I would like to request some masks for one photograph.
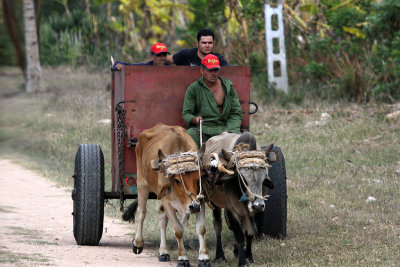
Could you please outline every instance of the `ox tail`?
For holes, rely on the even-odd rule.
[[[135,200],[134,202],[129,205],[127,209],[126,209],[122,215],[122,219],[125,221],[129,221],[130,223],[134,223],[135,221],[135,214],[137,210],[138,206],[138,200]]]

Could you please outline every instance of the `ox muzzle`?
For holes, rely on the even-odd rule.
[[[256,213],[264,211],[265,207],[265,201],[262,199],[261,199],[258,198],[253,201],[250,201],[249,206],[249,210]]]
[[[195,213],[200,212],[200,204],[198,203],[194,203],[192,200],[192,204],[189,205],[189,210],[191,213]]]

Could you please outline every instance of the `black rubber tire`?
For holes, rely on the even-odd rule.
[[[287,199],[286,170],[284,157],[279,146],[274,146],[271,151],[276,153],[277,157],[277,160],[271,164],[272,166],[269,170],[268,174],[274,185],[274,188],[268,190],[269,199],[265,201],[266,207],[263,213],[263,216],[256,217],[258,232],[274,238],[282,238],[286,237],[287,211]]]
[[[95,144],[81,144],[75,158],[75,164],[73,197],[73,230],[75,239],[78,245],[98,245],[102,236],[104,216],[104,157],[100,146]]]

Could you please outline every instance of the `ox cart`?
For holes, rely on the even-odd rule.
[[[153,127],[156,123],[161,122],[167,125],[178,125],[186,128],[181,116],[182,106],[187,87],[201,76],[199,67],[179,66],[162,67],[154,66],[126,66],[120,71],[112,71],[111,108],[111,116],[112,120],[111,135],[112,152],[111,191],[105,191],[104,158],[100,146],[95,144],[81,144],[75,157],[74,186],[72,191],[73,207],[73,231],[76,242],[80,245],[97,245],[102,237],[104,213],[104,201],[110,199],[119,199],[122,213],[124,200],[137,198],[135,147],[137,143],[139,134],[144,130]],[[269,176],[274,184],[274,189],[270,189],[265,211],[258,216],[257,225],[259,232],[277,238],[282,238],[286,236],[287,201],[285,160],[279,146],[274,146],[273,151],[276,155],[276,159],[269,171]],[[257,112],[257,105],[250,101],[250,68],[243,66],[222,67],[221,76],[227,78],[232,81],[240,100],[243,116],[241,131],[249,131],[250,115]],[[149,199],[157,199],[155,193],[149,193]]]

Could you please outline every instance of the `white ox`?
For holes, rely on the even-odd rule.
[[[267,175],[269,166],[267,156],[274,145],[271,145],[262,150],[257,148],[256,140],[253,134],[246,132],[242,134],[235,134],[225,132],[217,136],[210,138],[205,144],[205,149],[203,167],[213,165],[212,163],[208,164],[206,157],[210,157],[214,163],[219,159],[218,170],[207,169],[208,176],[214,176],[210,180],[214,181],[215,185],[209,198],[210,201],[213,206],[213,221],[216,234],[217,243],[216,248],[216,260],[225,260],[224,252],[222,247],[221,238],[222,227],[221,214],[221,208],[224,208],[225,214],[225,218],[229,228],[233,231],[235,238],[235,253],[239,258],[238,266],[243,266],[253,262],[251,247],[252,241],[257,232],[253,216],[263,211],[265,207],[264,201],[266,198],[265,194],[268,187],[273,188],[272,182]],[[222,157],[228,162],[224,164],[228,170],[231,170],[231,174],[227,174],[225,169],[221,165]],[[243,247],[246,238],[246,248]]]

